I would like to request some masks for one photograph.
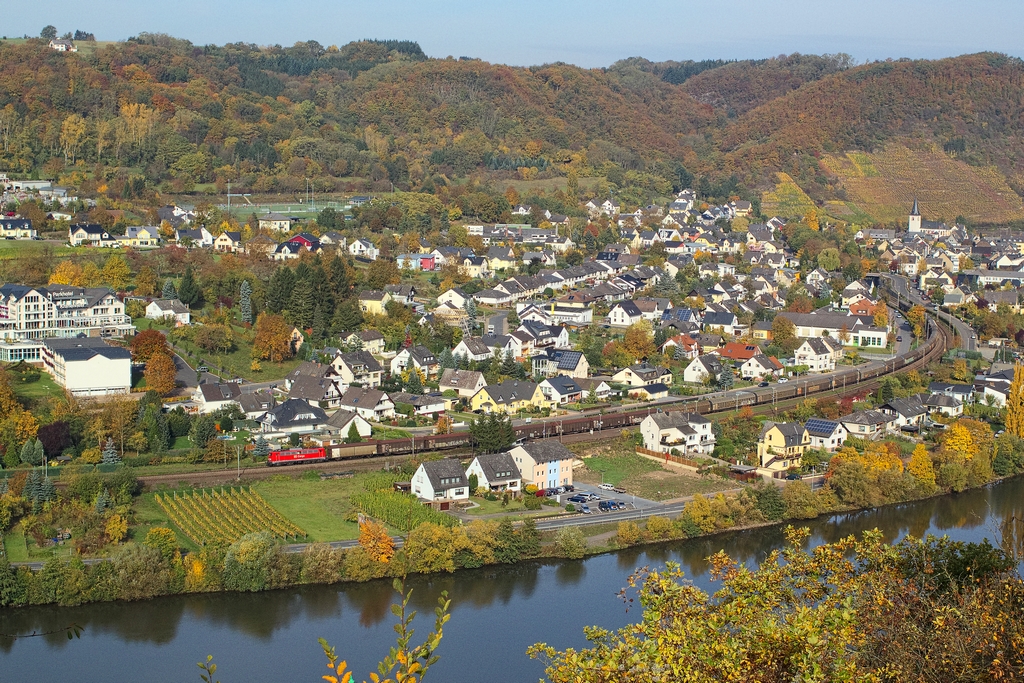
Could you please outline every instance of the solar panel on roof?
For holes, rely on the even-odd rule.
[[[815,418],[812,418],[806,422],[805,429],[809,432],[831,434],[836,427],[837,423],[833,421]]]

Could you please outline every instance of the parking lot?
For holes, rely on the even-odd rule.
[[[630,510],[650,508],[659,505],[655,502],[637,497],[622,489],[616,490],[601,489],[599,486],[585,485],[576,487],[573,491],[554,495],[549,497],[563,505],[573,504],[577,510],[581,510],[581,505],[586,505],[590,513],[598,514],[620,510]],[[601,509],[601,503],[613,502],[617,503],[616,509]],[[586,497],[590,500],[584,502],[577,497]]]

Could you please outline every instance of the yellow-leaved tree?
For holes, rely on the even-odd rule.
[[[80,286],[83,284],[83,271],[82,267],[69,260],[64,260],[57,264],[49,279],[49,284],[54,284]]]
[[[1021,363],[1016,363],[1014,371],[1014,377],[1009,389],[1006,401],[1006,411],[1005,424],[1006,430],[1015,435],[1024,438],[1024,374]]]
[[[942,451],[947,462],[969,462],[977,455],[978,449],[971,432],[962,421],[958,421],[949,428],[943,443]]]
[[[395,552],[394,542],[383,525],[367,519],[359,524],[360,533],[359,544],[371,560],[386,564],[391,560]]]
[[[908,471],[918,483],[924,491],[929,493],[935,490],[936,483],[935,470],[930,456],[924,444],[918,444],[914,450],[908,465]]]
[[[648,320],[641,320],[628,327],[624,335],[623,344],[627,354],[636,360],[645,359],[654,354],[656,350],[653,339],[654,337],[651,324]]]

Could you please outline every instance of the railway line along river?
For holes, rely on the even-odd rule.
[[[217,677],[224,681],[318,681],[326,663],[316,638],[325,637],[362,681],[395,641],[390,606],[396,596],[387,580],[369,583],[311,587],[253,594],[224,593],[167,597],[139,603],[104,603],[71,608],[49,606],[0,611],[0,634],[58,631],[72,622],[84,628],[80,639],[69,640],[64,633],[21,639],[0,638],[0,678],[4,681],[61,680],[71,672],[78,683],[136,681],[199,681],[196,664],[211,653],[219,667]],[[677,561],[698,586],[710,588],[705,558],[721,548],[740,561],[756,563],[782,544],[782,528],[772,526],[704,538],[629,549],[576,561],[530,562],[512,566],[410,578],[418,632],[424,636],[433,624],[432,611],[441,590],[452,598],[452,618],[446,628],[433,678],[453,683],[489,680],[496,683],[536,681],[543,674],[541,665],[523,654],[528,646],[541,640],[559,648],[584,646],[583,626],[592,624],[614,629],[640,617],[638,606],[627,612],[617,594],[635,567]],[[956,540],[997,539],[999,526],[1010,515],[1024,516],[1024,476],[982,489],[895,506],[822,518],[809,522],[814,545],[878,527],[890,542],[907,535],[944,534]]]

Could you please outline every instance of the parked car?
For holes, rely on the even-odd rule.
[[[606,490],[614,490],[614,486],[612,484],[608,483],[603,483],[598,486],[599,489]]]
[[[546,495],[546,490],[544,489],[537,489],[539,490],[535,493],[536,497],[545,497]]]
[[[566,492],[574,492],[575,490],[574,486],[572,485],[564,485],[566,486],[562,487]]]
[[[585,503],[589,501],[588,497],[581,494],[578,494],[568,498],[568,501],[574,503]]]
[[[558,495],[560,493],[559,489],[555,488],[549,488],[545,490],[545,495],[551,497]]]
[[[598,495],[593,493],[588,493],[586,494],[585,494],[590,501],[599,500],[602,498]]]
[[[209,368],[205,365],[201,365],[196,368],[197,373],[198,372],[209,372]]]
[[[896,338],[897,343],[898,342],[902,342],[903,340],[902,336],[900,335],[899,334]]]
[[[777,380],[778,383],[786,383],[789,381],[788,378],[782,377]]]
[[[591,510],[588,505],[584,504],[581,504],[578,511],[584,514],[591,514]]]
[[[627,492],[624,488],[618,487],[617,487],[612,490],[616,493],[623,494]]]
[[[610,511],[616,509],[613,505],[612,501],[601,501],[598,505],[599,511]]]

